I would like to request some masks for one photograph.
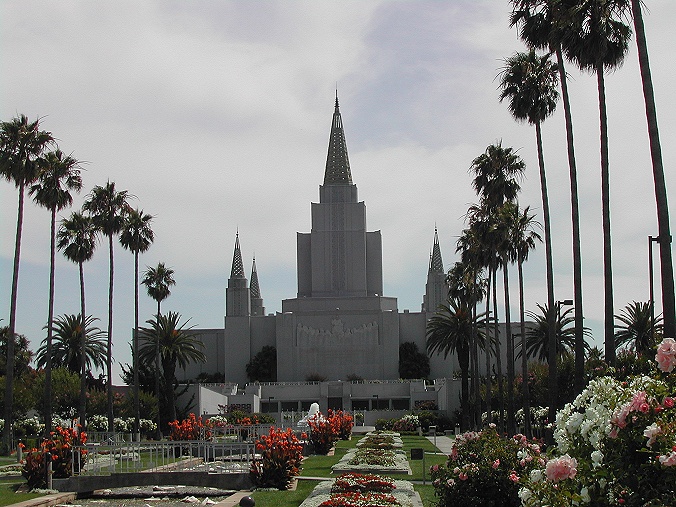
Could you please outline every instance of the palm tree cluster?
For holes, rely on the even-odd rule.
[[[507,398],[506,430],[514,431],[514,407],[513,396],[515,336],[520,336],[521,373],[526,379],[529,357],[548,362],[549,371],[549,418],[553,421],[558,403],[557,356],[571,353],[575,358],[574,392],[580,392],[584,386],[584,367],[589,331],[583,324],[579,205],[572,121],[565,68],[566,60],[596,75],[599,99],[604,277],[605,323],[604,329],[605,359],[612,366],[617,347],[630,346],[639,352],[648,351],[662,332],[674,334],[676,327],[673,272],[665,185],[640,0],[510,0],[512,11],[510,22],[528,48],[505,59],[499,75],[501,102],[505,101],[514,120],[534,125],[542,203],[544,238],[534,231],[539,227],[529,207],[521,208],[517,198],[525,164],[511,149],[503,147],[501,142],[492,145],[472,162],[473,186],[479,197],[479,203],[471,206],[467,214],[467,226],[456,244],[462,260],[449,271],[449,300],[428,323],[428,352],[458,353],[463,379],[462,391],[463,425],[470,426],[469,405],[474,405],[473,422],[477,426],[481,410],[478,371],[478,350],[484,348],[485,372],[497,371],[500,420],[503,424],[503,380],[500,346],[506,344]],[[653,302],[629,304],[619,315],[615,315],[613,303],[609,192],[608,135],[604,75],[622,65],[633,32],[629,24],[632,19],[636,31],[651,147],[658,217],[664,320],[653,318]],[[563,100],[570,184],[574,291],[572,307],[561,313],[562,301],[555,301],[551,225],[542,134],[542,122],[553,114],[561,96]],[[547,298],[537,313],[527,312],[533,322],[526,331],[523,297],[523,265],[533,247],[543,239],[545,248]],[[508,266],[515,262],[518,268],[521,324],[520,334],[511,333]],[[506,335],[502,341],[498,333],[497,276],[499,269],[502,273]],[[485,407],[491,407],[491,377],[489,373],[485,380]],[[485,311],[480,327],[475,306],[485,297]],[[528,384],[523,382],[525,410],[528,422]],[[474,288],[469,290],[467,274]],[[466,380],[471,373],[472,387]]]
[[[82,190],[81,162],[59,149],[52,134],[41,129],[39,119],[31,121],[23,114],[9,121],[0,122],[0,174],[18,188],[18,204],[10,315],[7,331],[8,336],[16,336],[16,313],[19,269],[25,195],[27,191],[37,205],[49,209],[51,225],[49,297],[45,338],[37,356],[38,366],[45,368],[45,432],[50,433],[52,414],[51,374],[54,367],[64,367],[80,374],[79,422],[84,426],[86,413],[86,373],[92,368],[106,368],[109,427],[113,427],[112,361],[113,329],[114,238],[118,237],[121,245],[134,254],[134,273],[135,329],[133,343],[135,373],[138,369],[137,358],[142,357],[139,351],[139,317],[138,313],[139,255],[147,251],[154,240],[151,224],[153,217],[140,209],[133,209],[129,202],[131,197],[126,190],[119,191],[111,180],[102,186],[95,186],[85,200],[81,210],[75,211],[61,220],[57,228],[56,213],[73,205],[73,194]],[[92,325],[97,319],[86,313],[84,263],[92,259],[101,234],[108,239],[109,269],[108,325],[106,333]],[[80,313],[54,317],[55,283],[55,253],[58,248],[68,260],[78,264],[80,288]],[[160,262],[157,268],[148,268],[142,283],[147,286],[149,296],[158,301],[158,312],[152,323],[161,322],[160,304],[170,293],[169,287],[174,284],[173,271]],[[15,348],[13,340],[8,339],[4,414],[3,451],[9,450],[12,423]],[[137,428],[139,419],[138,378],[135,374],[134,385],[134,400]],[[171,357],[182,365],[184,351]]]

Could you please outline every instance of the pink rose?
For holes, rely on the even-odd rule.
[[[500,460],[498,459],[497,459],[493,462],[492,467],[493,469],[497,469],[498,468],[500,464]]]
[[[562,480],[574,478],[577,472],[577,460],[571,457],[567,454],[566,454],[558,458],[548,461],[546,467],[545,472],[548,479],[553,482],[558,482]]]
[[[676,365],[676,341],[672,338],[664,338],[662,342],[659,344],[655,358],[661,371],[666,372],[671,372]]]
[[[640,412],[645,413],[649,412],[650,407],[649,404],[644,402],[640,405],[639,410]]]
[[[459,479],[463,481],[467,480],[468,476],[466,473],[462,472],[459,475]]]
[[[515,471],[511,471],[510,475],[509,476],[509,480],[510,480],[515,483],[519,481],[520,478],[519,477],[516,473]]]
[[[654,423],[648,426],[647,426],[643,433],[644,437],[648,438],[647,444],[646,442],[647,447],[651,447],[655,441],[657,436],[662,433],[661,427]]]
[[[673,398],[666,396],[668,397],[665,397],[662,403],[662,404],[664,408],[673,408],[674,404],[674,402]]]
[[[658,458],[660,463],[664,466],[676,466],[676,451],[674,451],[667,455],[662,455]]]

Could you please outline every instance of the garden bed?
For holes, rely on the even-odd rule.
[[[350,449],[338,463],[332,466],[332,473],[359,472],[366,472],[396,474],[404,474],[413,475],[404,450],[362,449]]]
[[[410,482],[401,480],[393,480],[383,477],[382,479],[394,485],[394,489],[381,492],[375,491],[368,491],[358,492],[353,490],[336,492],[336,480],[323,481],[317,485],[309,496],[301,503],[300,507],[318,507],[323,504],[327,506],[336,505],[357,505],[367,507],[371,505],[387,505],[393,507],[422,507],[422,502],[419,495],[414,491],[413,486]]]

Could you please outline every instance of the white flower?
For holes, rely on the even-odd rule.
[[[581,499],[583,503],[589,503],[591,502],[591,498],[587,487],[583,487],[580,492]]]
[[[535,483],[540,482],[544,477],[543,471],[539,469],[535,469],[530,472],[530,480]]]
[[[600,466],[601,466],[604,457],[603,453],[599,450],[597,449],[591,453],[591,458],[593,463],[593,467],[596,468]]]
[[[524,503],[528,501],[533,495],[531,491],[527,488],[523,487],[519,490],[518,495],[519,497]]]

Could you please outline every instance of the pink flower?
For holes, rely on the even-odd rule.
[[[640,412],[645,413],[649,412],[650,407],[649,404],[644,402],[640,405],[639,410]]]
[[[676,365],[676,341],[672,338],[664,338],[662,342],[659,344],[655,358],[661,371],[666,372],[671,372]]]
[[[648,438],[647,444],[646,442],[647,447],[651,447],[655,441],[657,436],[662,433],[661,427],[654,423],[648,426],[647,426],[643,433],[644,437]]]
[[[676,451],[672,451],[670,454],[666,455],[662,455],[658,458],[660,463],[664,466],[676,466]]]
[[[500,460],[498,459],[497,459],[493,462],[492,467],[493,469],[497,469],[498,468],[500,464]]]
[[[666,397],[665,397],[662,403],[662,406],[665,408],[673,408],[674,406],[674,399],[668,396]]]
[[[577,472],[577,460],[571,457],[567,454],[566,454],[558,458],[551,460],[547,463],[545,471],[548,479],[553,482],[558,482],[562,480],[574,478]]]
[[[510,475],[509,476],[509,480],[510,480],[515,483],[519,481],[520,478],[519,477],[516,473],[515,471],[511,471]]]
[[[462,472],[459,475],[459,479],[463,481],[467,480],[468,476],[466,473]]]

